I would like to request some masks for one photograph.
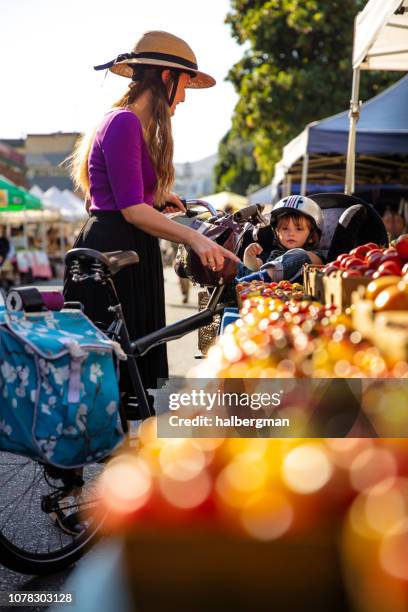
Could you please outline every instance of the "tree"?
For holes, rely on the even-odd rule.
[[[231,132],[252,145],[262,183],[271,180],[275,163],[280,159],[283,146],[309,123],[342,111],[349,107],[352,75],[351,60],[354,17],[368,0],[231,0],[231,9],[226,19],[232,30],[233,37],[241,44],[248,45],[243,58],[231,68],[228,77],[240,96],[233,115]],[[400,77],[400,73],[380,72],[366,72],[361,80],[361,99],[367,100]],[[228,144],[233,138],[220,144],[220,167],[224,164],[229,153]],[[238,168],[231,167],[228,171],[232,174],[239,172]]]
[[[222,139],[219,146],[219,160],[215,167],[214,172],[215,182],[217,190],[224,190],[233,192],[244,195],[249,191],[254,190],[260,186],[260,176],[254,156],[254,146],[249,142],[245,142],[232,128]]]

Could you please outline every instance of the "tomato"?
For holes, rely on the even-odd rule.
[[[378,272],[382,272],[383,270],[387,270],[389,274],[391,274],[397,276],[401,276],[402,273],[401,268],[395,261],[387,261],[383,263],[378,267]]]
[[[397,251],[399,256],[403,262],[407,262],[408,260],[408,234],[404,234],[399,237],[395,243],[395,247]]]
[[[365,246],[370,247],[370,249],[379,249],[379,245],[373,242],[370,242],[364,245]]]

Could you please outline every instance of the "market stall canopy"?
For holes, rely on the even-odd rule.
[[[235,212],[248,204],[248,198],[244,196],[231,192],[224,191],[214,194],[203,196],[201,199],[208,202],[214,206],[218,210],[224,210],[228,207],[231,207]]]
[[[357,68],[373,70],[408,70],[408,0],[369,0],[364,9],[357,16],[355,23],[353,58],[353,68]]]
[[[69,222],[76,222],[84,219],[88,215],[82,202],[80,206],[78,202],[74,202],[72,198],[67,193],[61,192],[57,187],[50,187],[44,194],[43,199],[44,205],[48,210],[57,211],[61,216],[62,220]],[[71,195],[75,198],[74,194]]]
[[[44,193],[44,192],[38,185],[34,185],[30,188],[29,192],[40,199],[43,197]]]
[[[360,117],[357,128],[356,151],[361,154],[391,155],[408,153],[408,75],[387,89],[362,105]],[[279,184],[293,164],[307,153],[332,154],[347,154],[349,123],[348,110],[320,121],[311,123],[295,138],[284,147],[282,159],[276,164],[273,185]]]
[[[42,204],[40,199],[26,190],[22,187],[16,185],[11,181],[2,175],[0,175],[0,212],[23,210],[27,209],[36,210],[42,210]]]

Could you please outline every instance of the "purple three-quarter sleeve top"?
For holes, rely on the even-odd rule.
[[[110,111],[106,114],[97,128],[90,152],[88,165],[90,185],[91,211],[101,210],[105,211],[120,210],[136,204],[145,203],[153,205],[157,181],[155,171],[149,156],[147,146],[144,140],[142,126],[138,117],[132,112],[123,108],[119,108]]]

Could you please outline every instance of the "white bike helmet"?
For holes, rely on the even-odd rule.
[[[319,205],[315,201],[308,197],[304,196],[289,196],[282,199],[275,204],[271,212],[270,222],[275,231],[279,217],[288,214],[296,214],[301,213],[310,219],[313,224],[312,232],[317,231],[319,238],[321,237],[324,224],[322,211]]]

